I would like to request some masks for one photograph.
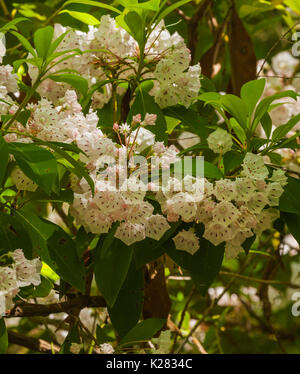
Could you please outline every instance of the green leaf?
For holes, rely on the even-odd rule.
[[[201,237],[199,241],[200,247],[198,251],[193,255],[190,254],[184,251],[176,250],[172,239],[166,245],[168,255],[172,258],[175,263],[189,271],[194,282],[199,292],[204,295],[219,272],[222,264],[224,253],[224,242],[217,246],[214,246],[213,244]]]
[[[37,286],[36,286],[34,290],[31,294],[31,297],[47,297],[50,293],[53,288],[53,283],[48,279],[42,276],[41,279],[41,283]]]
[[[223,157],[224,170],[225,174],[226,174],[232,171],[240,166],[243,160],[243,156],[241,153],[234,151],[228,151],[230,152],[226,152],[226,153]]]
[[[1,159],[0,168],[0,186],[2,186],[2,183],[6,172],[7,164],[8,166],[9,154],[8,147],[6,142],[2,136],[1,134],[0,137],[0,161]]]
[[[58,47],[65,37],[71,30],[71,29],[66,31],[65,32],[55,39],[49,48],[48,52],[48,56],[51,56],[55,51]]]
[[[233,116],[231,119],[230,117],[230,123],[232,127],[233,130],[242,144],[244,144],[246,140],[246,134],[244,130],[236,120]]]
[[[88,90],[88,83],[86,79],[78,75],[72,74],[61,74],[57,75],[50,75],[46,77],[49,78],[57,82],[62,82],[66,83],[70,85],[76,89],[84,96],[85,96]]]
[[[58,167],[57,162],[55,158],[51,152],[34,144],[16,143],[8,143],[9,151],[15,158],[18,165],[27,177],[28,177],[42,188],[49,194],[53,191],[54,192],[59,192],[59,184]]]
[[[46,26],[48,27],[41,28],[37,30],[34,34],[34,45],[37,52],[37,55],[44,60],[46,59],[52,40],[54,32],[54,30],[52,26]]]
[[[80,178],[84,178],[87,182],[91,188],[91,189],[94,194],[94,183],[87,171],[85,167],[80,164],[81,163],[77,161],[63,149],[77,153],[79,149],[73,145],[69,144],[68,145],[66,144],[62,145],[62,143],[52,142],[45,142],[38,139],[34,139],[37,144],[45,145],[52,149],[63,158],[70,164],[73,166],[72,170],[71,170],[74,174]],[[62,146],[64,149],[61,148]]]
[[[7,353],[8,345],[8,336],[6,327],[4,318],[0,318],[0,354],[5,354]]]
[[[300,180],[292,177],[288,177],[288,182],[286,186],[284,186],[284,191],[280,198],[279,203],[279,207],[280,211],[289,213],[293,213],[300,214],[300,202],[299,198],[300,184]]]
[[[216,180],[223,178],[223,174],[217,166],[210,163],[211,162],[204,161],[204,177],[214,179],[218,179]]]
[[[288,90],[288,91],[281,92],[265,98],[259,103],[256,109],[253,122],[252,125],[252,131],[254,131],[259,123],[266,112],[268,112],[269,108],[273,101],[274,101],[281,98],[287,97],[291,97],[295,100],[297,100],[297,98],[298,94],[292,90]]]
[[[119,345],[122,346],[139,342],[143,342],[148,341],[161,329],[162,329],[166,322],[166,319],[151,318],[143,321],[142,321],[130,330],[121,340]]]
[[[135,265],[133,260],[127,274],[126,280],[124,282],[121,288],[117,298],[112,308],[108,308],[109,315],[114,328],[117,332],[119,337],[122,337],[127,334],[129,330],[135,326],[138,322],[140,318],[142,310],[143,305],[143,301],[144,293],[143,295],[144,279],[144,272],[142,268],[136,270]]]
[[[206,139],[208,135],[208,122],[207,118],[199,115],[199,113],[191,109],[187,109],[181,105],[178,105],[163,109],[163,113],[167,116],[180,120],[182,124],[186,126],[187,130],[188,130],[199,135],[202,140]]]
[[[167,116],[165,116],[166,121],[167,125],[167,129],[166,133],[170,135],[173,131],[175,128],[175,127],[179,125],[181,121],[179,119]]]
[[[38,215],[30,208],[30,205],[26,205],[20,209],[15,210],[16,217],[25,229],[31,239],[32,243],[32,250],[36,252],[40,256],[42,260],[55,270],[57,268],[52,266],[53,264],[48,251],[47,242],[48,238],[52,235],[55,230],[55,225],[51,224],[46,221],[42,221]]]
[[[247,120],[248,110],[246,105],[243,101],[243,100],[238,97],[234,95],[229,94],[225,94],[227,95],[221,96],[221,103],[225,110],[232,115],[243,128],[247,128]]]
[[[272,120],[269,114],[269,113],[266,112],[262,117],[261,120],[261,124],[268,139],[269,139],[271,134],[272,128]]]
[[[158,11],[159,9],[160,0],[151,0],[143,2],[138,2],[138,0],[117,0],[117,2],[129,10],[137,10],[142,9],[147,10]]]
[[[21,22],[26,21],[32,21],[27,18],[23,17],[18,17],[14,19],[13,20],[6,23],[0,28],[0,32],[4,32],[3,33],[12,29],[14,30],[18,30],[17,29],[15,25]]]
[[[124,20],[129,28],[131,36],[138,42],[139,46],[142,46],[144,42],[144,28],[143,21],[138,13],[134,12],[135,11],[130,11],[124,15]]]
[[[241,98],[246,104],[248,108],[248,112],[249,116],[252,113],[262,94],[266,83],[265,79],[260,79],[256,80],[253,80],[248,82],[242,86],[241,91]]]
[[[101,344],[111,342],[115,340],[112,336],[111,336],[114,331],[113,332],[112,326],[111,324],[107,324],[102,327],[102,328],[98,325],[97,324],[96,331],[96,336],[98,344]]]
[[[63,10],[58,14],[66,13],[70,15],[72,17],[86,24],[90,25],[95,26],[100,24],[100,20],[99,20],[90,14],[83,12],[74,11],[68,10]]]
[[[116,301],[121,288],[126,278],[133,254],[133,248],[127,246],[121,241],[113,237],[117,227],[115,225],[110,231],[103,241],[100,241],[97,246],[95,265],[95,278],[98,288],[104,297],[108,305],[112,307]]]
[[[299,214],[289,213],[285,213],[287,212],[281,214],[281,215],[286,223],[290,232],[298,243],[300,246],[300,233],[299,229],[300,225],[300,216]]]
[[[285,124],[276,128],[273,133],[272,136],[272,141],[277,141],[282,139],[289,131],[293,129],[293,128],[300,120],[300,114],[297,114],[297,115],[293,117]]]
[[[24,251],[24,253],[27,258],[32,258],[32,243],[29,235],[27,231],[24,227],[15,216],[9,215],[3,212],[0,212],[0,248],[4,249],[8,251],[12,251],[21,247]]]
[[[37,57],[37,55],[34,49],[25,37],[19,33],[14,31],[10,31],[11,33],[12,34],[17,37],[20,42],[24,47],[33,57]]]
[[[150,238],[146,238],[141,242],[135,243],[134,248],[134,258],[136,267],[139,268],[146,264],[151,262],[158,258],[167,251],[163,246],[163,245],[173,234],[179,225],[179,222],[175,222],[173,223],[169,223],[171,227],[170,229],[166,231],[162,238],[158,241]]]
[[[65,3],[64,2],[64,7],[70,4],[80,4],[94,6],[94,7],[98,7],[110,10],[119,14],[123,13],[116,8],[112,6],[101,2],[89,0],[70,0]]]
[[[47,241],[50,256],[53,262],[56,269],[57,274],[64,280],[73,286],[78,289],[83,293],[85,292],[85,269],[83,261],[79,259],[76,248],[76,244],[68,234],[61,229],[56,229]]]
[[[77,321],[71,328],[61,347],[59,354],[70,354],[71,352],[70,350],[72,343],[80,344],[80,337],[78,323]]]
[[[192,0],[182,0],[175,3],[170,6],[169,6],[164,10],[160,13],[155,23],[157,24],[168,15],[172,12],[177,9],[183,5],[184,5],[190,2]]]

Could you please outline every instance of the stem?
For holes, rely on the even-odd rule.
[[[18,109],[11,119],[8,122],[4,128],[6,130],[8,130],[16,119],[20,113],[25,107],[35,92],[40,83],[40,82],[42,75],[43,74],[40,74],[37,79],[36,81],[27,93],[23,101],[20,105]]]

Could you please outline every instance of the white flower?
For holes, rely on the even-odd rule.
[[[115,352],[114,349],[111,344],[107,343],[105,343],[100,345],[100,353],[105,354],[113,354]]]
[[[73,343],[71,343],[70,350],[71,353],[75,354],[79,354],[81,350],[81,344]]]
[[[176,235],[173,239],[176,249],[185,251],[191,254],[192,256],[199,248],[199,240],[194,232],[190,231],[182,230],[181,232]]]
[[[193,133],[186,131],[184,131],[179,135],[178,140],[177,140],[180,146],[184,149],[189,148],[201,142],[199,136]]]
[[[230,201],[235,199],[237,195],[236,192],[236,187],[234,182],[228,179],[223,179],[216,181],[216,182],[212,193],[215,195],[218,200],[223,200]]]
[[[146,113],[144,120],[142,123],[143,126],[151,126],[155,125],[157,119],[157,115],[156,114],[152,114]]]
[[[205,238],[211,242],[212,244],[216,246],[225,241],[232,239],[232,230],[228,227],[225,225],[217,223],[212,222],[212,223],[206,225],[205,228],[205,232],[203,236]]]
[[[224,201],[218,204],[217,204],[212,213],[213,217],[213,222],[228,226],[239,218],[240,214],[240,213],[236,207],[231,203],[227,201]]]
[[[146,236],[156,240],[160,240],[161,238],[170,227],[165,217],[161,215],[158,214],[148,217],[145,223],[145,232]]]
[[[280,169],[275,169],[277,170],[274,170],[271,178],[270,179],[271,181],[280,183],[283,188],[287,183],[287,176],[286,176],[284,171]]]
[[[230,151],[233,143],[232,144],[232,139],[230,134],[226,131],[222,129],[219,128],[216,130],[208,136],[207,140],[209,148],[215,153],[220,153],[224,154],[229,151]]]
[[[279,53],[272,58],[272,66],[276,74],[282,76],[291,77],[293,74],[295,69],[299,62],[299,60],[295,58],[287,51],[284,51]]]
[[[248,152],[245,157],[243,161],[242,168],[243,166],[243,174],[248,177],[250,178],[257,179],[266,179],[268,176],[268,170],[264,163],[264,160],[262,156],[251,153]]]
[[[145,230],[143,225],[139,224],[135,224],[124,222],[122,223],[121,223],[117,230],[115,234],[115,238],[119,239],[125,243],[128,247],[134,243],[142,240],[145,239]]]
[[[135,138],[137,132],[138,132],[136,140],[136,152],[140,153],[141,152],[155,143],[155,134],[150,131],[142,127],[140,127],[132,132],[130,135],[130,142],[132,143]]]
[[[11,177],[13,181],[16,185],[16,188],[19,190],[29,191],[34,192],[38,187],[38,185],[25,175],[21,169],[17,167],[16,167],[11,174]]]
[[[129,134],[130,130],[131,130],[130,126],[126,123],[125,123],[121,125],[120,124],[119,130],[121,134],[125,135]]]

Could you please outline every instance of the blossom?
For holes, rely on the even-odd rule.
[[[170,227],[165,217],[161,215],[157,214],[151,216],[147,218],[145,225],[145,235],[150,238],[157,240],[160,240],[161,238]]]
[[[129,125],[126,123],[123,124],[119,126],[119,130],[121,134],[125,135],[129,133],[131,129]]]
[[[199,247],[199,240],[194,232],[185,230],[183,230],[177,234],[173,239],[176,249],[185,251],[191,254],[192,255],[198,251]]]
[[[209,148],[215,153],[219,153],[224,154],[230,150],[232,146],[232,139],[230,134],[226,131],[222,129],[219,128],[213,132],[208,136],[207,140]]]
[[[259,155],[255,155],[255,154],[248,152],[245,157],[243,161],[242,168],[243,166],[243,174],[248,177],[250,178],[257,179],[263,179],[267,178],[269,173],[267,168],[264,163],[263,157]]]
[[[25,175],[22,170],[18,167],[16,167],[11,174],[11,177],[16,186],[17,189],[20,190],[29,191],[34,192],[38,187],[38,185]]]
[[[146,113],[144,120],[142,123],[143,126],[151,126],[155,125],[156,119],[157,121],[157,116],[156,114],[152,114]]]

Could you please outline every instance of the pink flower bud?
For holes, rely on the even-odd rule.
[[[113,126],[113,130],[117,132],[119,129],[119,125],[116,123],[114,123]]]
[[[155,125],[155,123],[157,119],[157,115],[155,114],[150,114],[146,113],[143,123],[144,126],[150,126]]]
[[[139,124],[141,121],[141,114],[136,114],[136,115],[132,117],[132,123],[135,124]]]

